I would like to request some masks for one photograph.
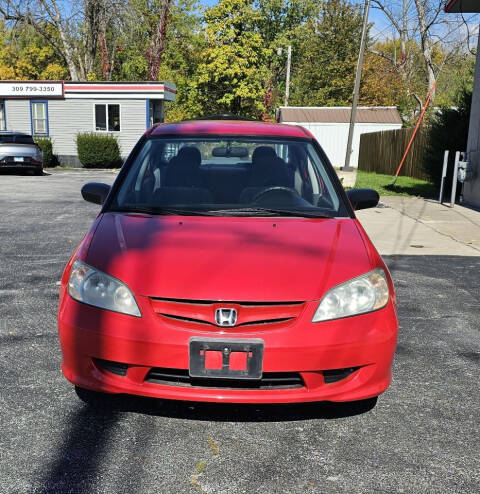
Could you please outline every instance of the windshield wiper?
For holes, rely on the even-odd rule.
[[[174,208],[153,207],[137,206],[121,206],[117,207],[113,207],[108,210],[111,212],[116,212],[137,213],[153,215],[176,215],[191,216],[195,216],[212,215],[199,210],[190,210]]]
[[[325,218],[331,218],[335,216],[326,212],[303,210],[285,209],[265,207],[245,207],[222,209],[189,210],[180,208],[174,208],[135,206],[118,206],[109,209],[113,212],[122,212],[137,213],[155,215],[171,215],[194,216],[245,216],[294,217]]]
[[[333,218],[335,215],[324,212],[304,210],[286,209],[266,207],[241,207],[239,208],[219,209],[209,210],[207,213],[214,215],[223,216],[226,214],[233,216],[277,216],[300,217],[325,218]]]

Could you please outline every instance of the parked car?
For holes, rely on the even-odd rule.
[[[6,169],[19,170],[24,170],[33,171],[35,175],[43,175],[43,154],[40,148],[34,141],[31,135],[19,132],[0,131],[0,170]]]
[[[97,395],[93,392],[122,393],[170,399],[218,402],[269,403],[325,401],[350,401],[374,399],[389,386],[398,327],[394,286],[388,270],[355,216],[354,210],[377,206],[378,193],[368,189],[345,192],[325,154],[310,133],[301,127],[258,122],[200,120],[154,126],[140,139],[112,185],[89,183],[81,188],[84,199],[102,206],[98,217],[66,265],[61,282],[58,322],[64,374],[77,388],[78,395],[87,402]]]

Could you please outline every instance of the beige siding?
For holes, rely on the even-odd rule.
[[[146,128],[146,100],[109,100],[77,99],[55,100],[48,100],[49,134],[52,140],[55,154],[62,155],[76,155],[76,135],[80,132],[94,131],[94,104],[120,104],[121,131],[112,133],[118,138],[122,156],[126,157]],[[6,100],[6,110],[7,130],[18,131],[31,133],[30,101],[26,100]]]
[[[28,100],[23,100],[7,99],[5,102],[7,130],[20,132],[31,133],[30,104]]]

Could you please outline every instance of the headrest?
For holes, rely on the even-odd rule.
[[[273,148],[268,146],[260,146],[254,149],[252,156],[252,163],[259,161],[271,160],[272,159],[277,158],[277,155]]]
[[[197,164],[195,165],[200,165],[201,161],[201,154],[197,147],[191,146],[185,146],[181,148],[176,157],[182,159],[182,161],[187,161]]]

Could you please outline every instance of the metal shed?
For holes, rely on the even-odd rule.
[[[310,131],[322,146],[334,166],[339,167],[344,165],[348,136],[348,131],[351,111],[351,107],[280,107],[277,111],[277,121],[281,123],[301,125]],[[351,166],[357,167],[360,135],[364,133],[398,129],[402,127],[402,118],[395,107],[358,107],[357,110],[355,130],[353,138],[353,145],[351,161]]]

